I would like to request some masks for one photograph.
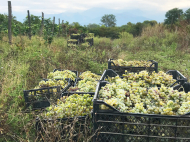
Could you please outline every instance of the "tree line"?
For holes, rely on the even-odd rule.
[[[54,31],[55,32],[51,33],[51,29],[53,28],[53,23],[51,19],[44,19],[44,27],[43,34],[51,34],[59,36],[59,29],[61,29],[61,35],[64,36],[74,33],[94,33],[95,36],[113,38],[111,39],[119,38],[119,33],[122,32],[128,32],[136,36],[140,35],[143,28],[143,27],[151,25],[152,26],[158,22],[154,21],[149,21],[139,22],[135,24],[130,22],[125,25],[118,27],[117,28],[114,20],[113,22],[114,14],[112,18],[112,14],[108,15],[105,15],[101,18],[102,24],[98,24],[92,23],[83,26],[81,25],[77,22],[69,23],[67,20],[63,25],[61,24],[54,24]],[[15,16],[13,16],[12,21],[12,27],[11,31],[14,36],[23,35],[27,35],[29,31],[28,21],[28,17],[25,18],[23,23],[17,21]],[[34,35],[38,35],[40,34],[41,24],[42,21],[40,16],[30,15],[31,21],[31,34]],[[1,34],[5,33],[4,34],[8,33],[8,16],[4,14],[0,14],[0,32]],[[107,19],[102,20],[104,18],[109,18]]]
[[[56,36],[64,36],[69,35],[73,33],[94,33],[95,36],[113,38],[111,39],[119,38],[119,33],[122,32],[127,32],[133,35],[134,36],[139,36],[144,28],[148,26],[154,26],[158,22],[154,20],[150,21],[147,20],[143,22],[139,22],[135,23],[128,22],[127,24],[120,26],[121,27],[116,26],[116,17],[112,14],[107,14],[101,17],[100,21],[103,23],[99,24],[91,23],[87,25],[82,26],[77,22],[70,23],[67,21],[63,23],[65,24],[53,24],[52,20],[50,18],[48,19],[44,19],[43,37],[47,39],[49,35]],[[190,23],[190,8],[184,12],[183,11],[182,9],[175,8],[166,12],[165,17],[167,18],[163,21],[165,25],[171,25],[175,24],[180,21],[185,20]],[[11,31],[14,36],[23,35],[27,35],[29,30],[28,21],[28,17],[25,18],[23,23],[17,21],[15,16],[13,16],[12,21],[12,27]],[[41,27],[42,17],[40,16],[30,15],[31,21],[31,34],[34,35],[40,35],[40,31]],[[0,31],[1,35],[8,33],[8,16],[5,14],[0,14]],[[51,29],[53,28],[54,27],[53,33]],[[60,34],[60,30],[61,28],[61,32]]]

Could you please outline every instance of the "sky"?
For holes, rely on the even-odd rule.
[[[151,13],[162,11],[167,11],[175,7],[182,9],[182,8],[186,8],[190,7],[190,0],[11,0],[13,11],[14,12],[25,12],[28,10],[32,11],[34,13],[38,13],[43,12],[49,14],[56,14],[66,12],[75,12],[82,11],[95,7],[102,7],[112,9],[139,9],[145,11],[153,12]],[[8,1],[4,0],[0,0],[0,13],[7,13],[7,9]]]
[[[173,8],[185,9],[190,8],[190,0],[11,0],[12,8],[12,12],[14,16],[14,13],[27,14],[27,10],[30,10],[31,13],[35,15],[41,15],[41,12],[44,12],[46,14],[57,14],[66,12],[79,13],[89,9],[97,7],[102,8],[114,9],[119,11],[120,10],[124,10],[137,9],[141,11],[143,11],[144,15],[151,17],[151,16],[154,17],[154,15],[158,15],[159,13],[163,13]],[[0,13],[3,14],[7,14],[8,12],[8,1],[4,0],[0,0]]]

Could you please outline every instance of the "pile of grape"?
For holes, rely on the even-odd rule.
[[[69,43],[68,42],[68,47],[77,47],[77,44]]]
[[[91,72],[92,71],[86,71],[82,73],[79,77],[79,78],[84,79],[85,77],[92,78],[96,80],[100,80],[101,76]]]
[[[75,39],[70,39],[67,41],[73,41],[77,42],[79,40]]]
[[[136,84],[127,81],[118,77],[116,77],[110,80],[111,84],[107,84],[99,90],[99,99],[104,101],[108,104],[114,107],[120,111],[123,112],[137,113],[150,114],[174,115],[181,115],[186,113],[190,111],[190,91],[189,93],[181,92],[176,91],[178,90],[173,90],[173,88],[164,86],[165,85],[161,84],[161,88],[159,89],[155,87],[148,89],[144,87],[144,84],[142,88],[142,83],[136,82]],[[108,109],[105,105],[101,105],[101,109]]]
[[[85,77],[84,79],[79,81],[77,85],[78,86],[72,87],[71,87],[67,90],[69,91],[84,92],[95,92],[96,86],[98,82],[97,80],[96,82],[96,79],[89,77]]]
[[[142,71],[138,73],[129,73],[123,74],[123,81],[124,81],[131,85],[131,87],[161,87],[163,85],[167,87],[171,86],[171,85],[177,81],[174,78],[173,80],[173,76],[165,73],[162,71],[157,72],[159,73],[155,73],[155,71],[151,73],[149,73],[145,70]],[[115,77],[108,77],[107,81],[111,83],[115,82],[119,77],[119,76]]]
[[[155,86],[160,87],[162,85],[169,87],[171,85],[177,81],[174,78],[173,80],[173,76],[165,73],[162,71],[157,72],[159,73],[155,73],[155,71],[151,73],[149,73],[145,70],[146,71],[142,71],[137,74],[138,73],[127,73],[122,76],[124,76],[124,80],[128,81],[129,82],[139,82],[141,83],[141,87],[151,87]]]
[[[77,95],[79,94],[74,94],[70,96],[65,96],[59,99],[57,103],[57,105],[51,105],[51,106],[47,108],[47,112],[45,114],[46,117],[50,118],[54,117],[59,118],[63,118],[79,116],[84,116],[90,113],[93,107],[93,101],[92,103],[93,96],[92,98],[89,94],[85,94]]]
[[[130,61],[124,61],[123,59],[119,59],[117,60],[113,60],[113,63],[117,66],[123,66],[138,67],[150,67],[151,64],[152,66],[152,62],[150,61],[136,61],[138,60]]]
[[[43,80],[39,82],[39,87],[38,85],[39,88],[50,87],[57,86],[61,86],[61,88],[65,88],[68,84],[68,81],[63,79],[58,80],[52,79],[50,79],[46,81]]]
[[[47,78],[50,79],[59,79],[72,78],[70,79],[75,80],[75,78],[77,78],[76,74],[73,72],[69,70],[60,71],[56,70],[58,71],[48,73],[48,74]]]

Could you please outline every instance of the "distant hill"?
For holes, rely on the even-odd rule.
[[[116,17],[116,21],[117,19],[116,25],[119,26],[126,24],[129,22],[135,23],[140,22],[142,22],[146,20],[154,20],[147,17],[145,17],[141,15],[142,11],[136,10],[117,10],[101,8],[93,8],[82,12],[76,13],[67,13],[67,12],[59,14],[45,14],[45,18],[53,17],[54,15],[58,20],[58,18],[63,19],[66,21],[69,21],[69,23],[75,22],[79,22],[82,25],[88,25],[89,23],[93,23],[100,24],[101,22],[100,20],[103,15],[108,14],[114,14]]]
[[[79,22],[82,26],[87,25],[90,23],[94,23],[99,24],[102,22],[100,20],[103,15],[108,14],[114,14],[116,17],[116,21],[117,19],[116,25],[119,26],[127,24],[129,22],[135,23],[140,22],[142,22],[146,20],[155,20],[159,22],[163,22],[165,13],[164,12],[160,13],[151,14],[147,14],[147,13],[141,10],[136,9],[130,10],[117,10],[102,8],[92,8],[85,11],[80,12],[76,13],[67,12],[58,14],[48,14],[44,13],[45,18],[49,18],[53,19],[53,15],[54,17],[55,15],[56,23],[58,23],[58,18],[65,21],[69,21],[69,23],[75,22]],[[17,17],[17,20],[23,22],[23,19],[26,17],[27,13],[21,13],[13,12],[13,15]],[[34,14],[37,16],[41,16],[41,12],[39,15]],[[32,15],[32,10],[31,13]]]

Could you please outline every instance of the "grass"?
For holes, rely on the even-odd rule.
[[[0,41],[0,118],[1,123],[0,132],[0,140],[7,141],[35,141],[35,113],[23,113],[24,105],[23,90],[26,90],[34,88],[40,80],[47,77],[47,73],[52,71],[56,68],[75,70],[81,72],[89,70],[95,73],[102,73],[107,67],[107,61],[109,58],[131,60],[154,60],[158,62],[159,70],[167,71],[170,70],[179,70],[183,75],[189,79],[190,75],[190,66],[189,62],[190,58],[190,48],[189,44],[190,38],[188,31],[182,30],[187,28],[185,24],[177,29],[179,31],[172,30],[172,28],[168,29],[163,25],[157,25],[154,27],[148,27],[142,31],[142,35],[138,37],[134,37],[128,33],[122,33],[119,39],[112,40],[108,38],[104,38],[94,37],[94,46],[90,47],[80,46],[82,47],[71,48],[67,47],[67,39],[60,37],[54,39],[50,47],[46,44],[42,37],[33,36],[31,41],[25,36],[21,36],[13,37],[13,44],[9,45],[6,41],[8,41],[8,37],[4,37],[2,42]]]

